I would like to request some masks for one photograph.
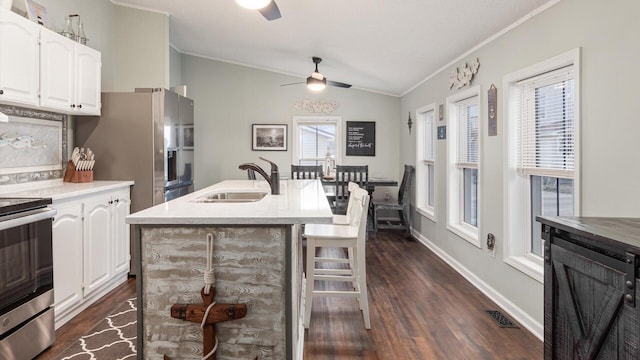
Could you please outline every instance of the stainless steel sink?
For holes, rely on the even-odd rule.
[[[220,192],[214,192],[191,200],[192,202],[203,203],[228,203],[251,202],[255,202],[260,200],[266,196],[267,192],[239,192],[224,191]]]

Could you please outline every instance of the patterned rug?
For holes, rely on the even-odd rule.
[[[136,297],[128,300],[112,314],[108,316],[88,334],[83,336],[68,348],[65,351],[58,359],[61,360],[84,360],[95,359],[97,360],[136,359]]]

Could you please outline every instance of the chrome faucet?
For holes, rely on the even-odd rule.
[[[279,195],[280,191],[279,170],[277,165],[273,162],[262,157],[258,157],[262,160],[269,162],[271,165],[271,176],[267,175],[265,171],[260,167],[254,163],[244,163],[239,165],[239,169],[244,170],[252,170],[260,174],[269,183],[271,190],[271,195]]]

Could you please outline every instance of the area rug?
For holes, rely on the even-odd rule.
[[[101,321],[101,323],[94,327],[89,334],[83,336],[68,348],[64,352],[58,359],[61,360],[86,360],[93,359],[98,360],[135,359],[136,355],[136,297],[128,300],[111,314]]]

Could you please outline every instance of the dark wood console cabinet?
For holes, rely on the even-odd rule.
[[[544,255],[544,356],[545,360],[578,359],[640,359],[640,219],[621,218],[553,217],[537,217],[542,224],[542,231],[545,242]]]

